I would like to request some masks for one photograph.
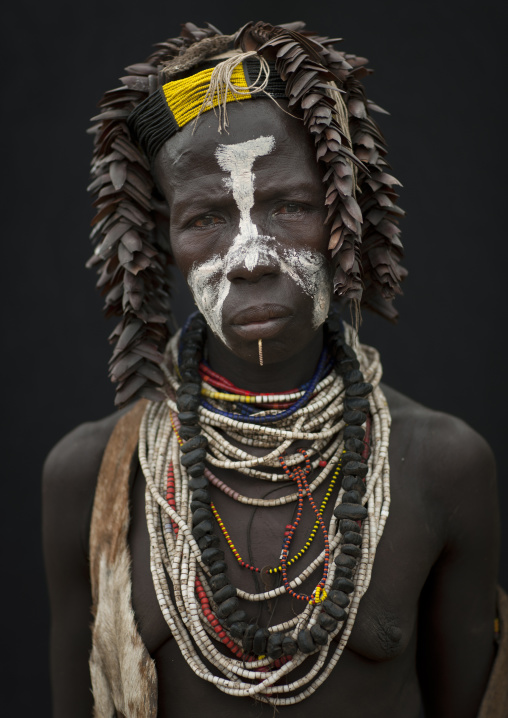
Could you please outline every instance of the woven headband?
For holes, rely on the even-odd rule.
[[[233,92],[228,88],[227,93],[222,101],[214,94],[207,105],[207,98],[214,67],[200,71],[192,76],[166,83],[135,108],[127,120],[129,127],[151,163],[164,143],[183,127],[204,112],[226,103],[266,97],[286,98],[285,84],[276,71],[274,63],[266,62],[267,76],[263,83],[260,78],[260,60],[255,57],[248,57],[235,66],[230,76],[231,84],[240,91]]]

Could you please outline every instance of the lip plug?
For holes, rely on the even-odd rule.
[[[262,341],[261,337],[258,341],[258,345],[259,361],[260,366],[263,366],[263,352]]]

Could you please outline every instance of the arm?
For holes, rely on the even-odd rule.
[[[499,530],[495,467],[492,453],[486,442],[465,424],[448,416],[440,415],[426,431],[429,455],[425,463],[433,471],[427,480],[431,490],[429,500],[434,507],[435,523],[429,522],[429,531],[442,530],[445,537],[443,549],[429,576],[420,599],[419,622],[418,667],[426,715],[430,718],[476,718],[494,657],[494,626],[499,544]]]
[[[43,470],[43,543],[51,612],[50,662],[54,718],[66,718],[71,715],[76,718],[91,716],[93,703],[91,694],[88,661],[91,645],[91,596],[88,559],[88,535],[96,481],[104,448],[118,416],[100,422],[83,425],[64,438],[49,454]]]

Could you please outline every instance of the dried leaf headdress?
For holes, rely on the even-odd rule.
[[[105,298],[105,315],[121,317],[109,339],[115,347],[110,362],[110,376],[117,385],[116,404],[120,406],[140,397],[162,399],[163,376],[159,367],[172,322],[170,300],[169,265],[172,261],[166,222],[157,211],[157,192],[151,175],[149,160],[127,122],[137,107],[169,81],[180,79],[212,57],[236,47],[247,53],[256,52],[273,66],[284,83],[290,110],[297,110],[315,143],[317,161],[324,165],[331,252],[335,262],[334,290],[338,296],[355,300],[393,321],[398,316],[391,303],[407,271],[400,264],[403,254],[397,221],[404,211],[397,207],[395,186],[401,184],[387,172],[386,143],[370,112],[383,110],[367,99],[360,81],[368,72],[365,59],[334,49],[335,41],[304,30],[304,23],[275,26],[261,22],[247,24],[234,36],[225,36],[211,25],[203,29],[186,22],[179,37],[158,44],[146,62],[128,66],[121,86],[106,93],[99,104],[102,111],[93,119],[94,150],[89,191],[94,194],[96,211],[91,237],[96,249],[88,264],[99,271],[98,287]]]

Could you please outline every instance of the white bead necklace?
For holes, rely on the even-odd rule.
[[[361,599],[369,585],[375,553],[388,516],[390,498],[388,452],[390,417],[385,397],[378,385],[382,371],[377,352],[369,347],[354,346],[365,380],[374,385],[370,397],[371,433],[369,467],[362,505],[368,504],[368,516],[363,523],[363,541],[354,581],[355,585],[347,618],[330,637],[338,636],[338,641],[319,646],[313,655],[314,662],[307,674],[292,682],[274,686],[308,657],[300,651],[279,668],[273,668],[273,660],[266,658],[249,662],[223,653],[218,647],[219,640],[206,617],[196,593],[195,582],[199,578],[213,609],[212,593],[208,586],[208,569],[202,562],[200,550],[192,534],[192,516],[186,469],[181,465],[178,439],[170,420],[177,412],[173,393],[166,403],[149,403],[140,429],[139,458],[146,481],[146,513],[151,551],[151,569],[156,594],[163,615],[185,659],[196,675],[214,684],[225,693],[238,696],[252,696],[275,705],[288,705],[297,703],[313,693],[330,674],[340,657],[349,638]],[[287,478],[266,470],[279,467],[278,457],[296,441],[303,440],[313,442],[308,454],[315,467],[322,455],[328,463],[310,485],[314,491],[328,476],[344,444],[341,437],[344,388],[341,378],[332,372],[319,386],[313,398],[279,426],[249,425],[199,407],[199,418],[202,434],[208,438],[207,463],[218,467],[233,469],[253,479],[288,482]],[[294,639],[300,630],[316,623],[321,606],[308,604],[299,615],[268,629],[271,633],[287,630]],[[296,501],[297,493],[270,500],[250,498],[233,492],[235,500],[255,506],[278,506]],[[274,598],[286,592],[285,586],[256,594],[236,590],[239,599],[257,602]],[[294,589],[324,563],[323,551],[288,584]],[[343,540],[333,514],[328,527],[331,560]],[[166,500],[166,472],[171,461],[175,480],[175,509]],[[166,366],[165,371],[169,386],[175,391],[180,384],[174,372]],[[303,460],[300,453],[286,456],[286,465],[293,466]],[[175,362],[178,337],[170,343],[170,365]],[[248,446],[261,447],[268,452],[260,457],[248,453]],[[324,588],[329,590],[334,577],[331,570]],[[228,436],[242,442],[242,450],[228,440]],[[284,402],[289,395],[281,394],[276,400]],[[215,672],[211,672],[204,659],[213,665]],[[336,501],[337,506],[343,493],[341,488]],[[173,531],[173,522],[178,528],[178,534]]]

